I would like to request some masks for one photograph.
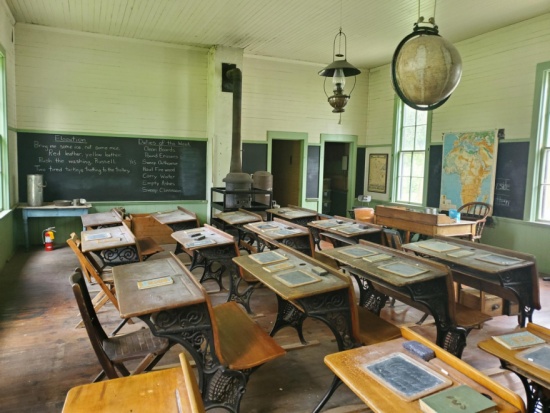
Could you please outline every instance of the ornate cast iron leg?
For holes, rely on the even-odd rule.
[[[520,374],[518,374],[512,366],[504,360],[501,360],[501,367],[515,373],[521,381],[525,389],[527,402],[527,412],[532,413],[550,413],[550,398],[548,392],[544,387]]]
[[[277,295],[278,308],[277,317],[270,334],[272,337],[281,329],[288,326],[293,328],[297,331],[300,341],[303,345],[308,345],[303,335],[302,325],[307,316],[296,308],[294,305]]]
[[[310,245],[308,236],[304,237],[299,237],[285,238],[280,241],[282,243],[309,256],[313,256]]]
[[[388,296],[379,292],[373,288],[372,284],[367,280],[363,278],[352,272],[351,274],[355,279],[359,287],[359,305],[378,315],[380,315],[381,310],[383,309],[388,299]]]
[[[249,376],[255,370],[235,371],[229,370],[220,364],[215,351],[210,318],[206,304],[198,304],[193,306],[183,307],[157,313],[142,317],[155,335],[168,338],[172,343],[177,343],[183,346],[194,359],[198,369],[199,385],[202,395],[206,410],[216,407],[222,407],[233,413],[238,413],[240,404]]]
[[[106,265],[114,266],[137,262],[140,261],[136,246],[127,246],[125,247],[117,248],[102,250],[100,254],[103,262]]]
[[[315,408],[312,413],[317,413],[321,411],[324,406],[329,400],[337,389],[342,383],[338,376],[334,376],[332,383],[327,392],[319,403]]]

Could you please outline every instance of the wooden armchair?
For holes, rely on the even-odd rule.
[[[101,373],[95,378],[94,382],[101,380],[105,375],[110,379],[120,377],[119,373],[123,376],[128,376],[152,369],[167,351],[170,347],[168,339],[154,337],[149,329],[143,329],[117,337],[108,337],[101,325],[95,311],[85,281],[79,268],[69,277],[72,287],[86,330],[94,351],[103,369]],[[143,359],[131,374],[124,365],[125,361]]]
[[[465,204],[458,208],[457,213],[458,211],[461,215],[460,219],[467,221],[475,221],[476,225],[475,234],[470,235],[470,240],[480,242],[482,234],[487,218],[490,214],[492,210],[492,206],[490,204],[479,202],[471,202]]]

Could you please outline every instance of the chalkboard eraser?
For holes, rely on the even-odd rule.
[[[316,266],[315,266],[311,269],[313,273],[318,275],[323,276],[327,274],[327,271],[320,267]]]
[[[197,240],[203,240],[207,237],[203,236],[200,236],[195,239]]]
[[[435,358],[435,354],[433,350],[419,342],[415,341],[408,341],[403,343],[403,347],[408,351],[413,354],[421,358],[426,361],[428,361]]]

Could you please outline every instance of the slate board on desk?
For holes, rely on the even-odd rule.
[[[50,202],[57,199],[85,198],[89,201],[176,200],[206,200],[206,141],[85,136],[86,135],[63,135],[19,132],[17,140],[18,146],[19,198],[25,203],[27,197],[26,174],[42,174],[46,185],[44,189],[44,202]]]

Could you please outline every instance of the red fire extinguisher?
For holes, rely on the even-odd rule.
[[[54,248],[53,240],[54,240],[55,227],[51,227],[46,229],[43,231],[43,242],[45,246],[45,250],[48,251],[52,251]]]

